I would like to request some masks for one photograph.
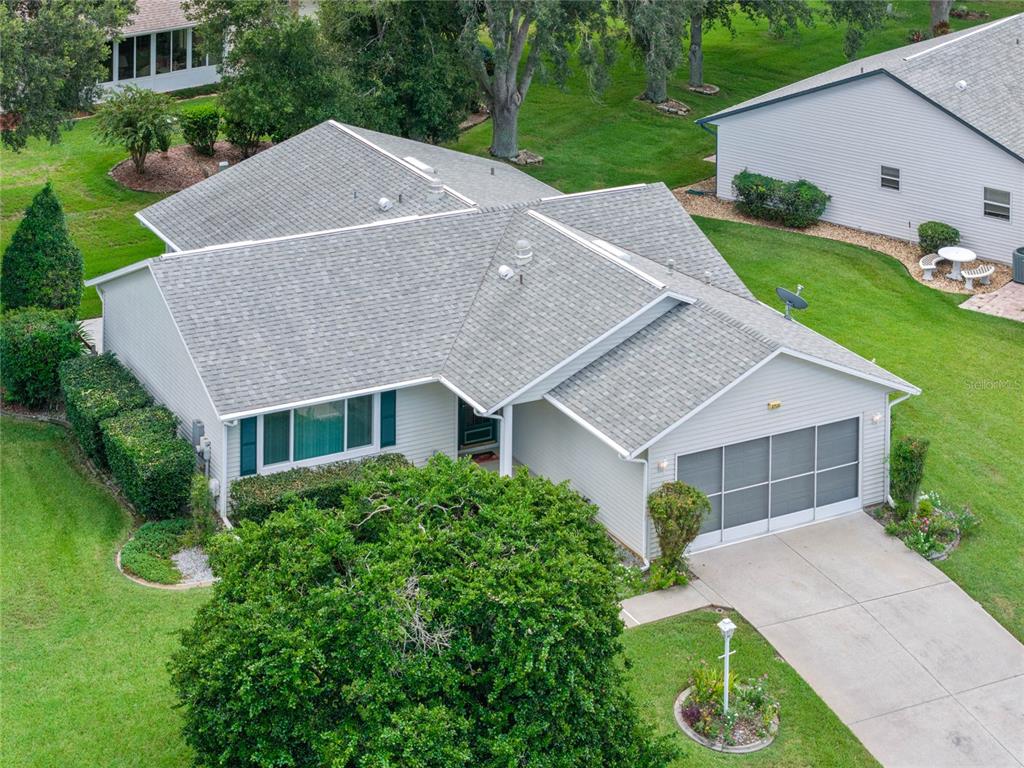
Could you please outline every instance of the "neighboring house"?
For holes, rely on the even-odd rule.
[[[919,224],[933,219],[958,227],[964,244],[986,260],[1009,263],[1014,249],[1024,245],[1024,18],[1023,14],[862,59],[762,95],[697,121],[717,126],[717,196],[733,200],[732,178],[743,169],[788,180],[808,179],[833,197],[823,217],[835,223],[915,241]]]
[[[677,477],[707,491],[714,510],[693,547],[701,548],[859,509],[886,499],[890,396],[917,393],[916,387],[758,302],[661,183],[564,195],[506,164],[328,121],[139,212],[139,218],[165,241],[169,252],[89,281],[103,300],[103,341],[181,421],[186,435],[198,419],[212,442],[212,477],[218,481],[220,511],[227,513],[229,483],[243,476],[394,451],[420,463],[434,454],[496,453],[502,474],[520,463],[556,481],[566,480],[599,507],[598,518],[620,543],[646,559],[659,551],[645,507],[648,492]]]
[[[215,83],[219,81],[217,65],[221,62],[199,53],[199,40],[194,28],[195,24],[187,19],[179,0],[138,0],[136,13],[122,32],[123,39],[113,42],[107,64],[109,79],[101,85],[108,89],[117,89],[130,84],[160,92],[172,91]]]

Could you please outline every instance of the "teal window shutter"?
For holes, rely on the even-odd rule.
[[[381,447],[388,447],[396,445],[396,391],[392,390],[381,393],[380,398],[380,443]]]
[[[240,475],[244,476],[256,474],[257,468],[257,417],[251,417],[240,420]]]

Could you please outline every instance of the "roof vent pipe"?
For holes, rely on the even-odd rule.
[[[956,82],[956,88],[961,91],[965,91],[967,89],[968,85],[967,81],[962,79]]]
[[[511,267],[507,265],[501,265],[498,270],[498,274],[500,278],[507,281],[512,279],[515,275],[515,270]]]
[[[674,271],[675,267],[675,259],[671,258],[669,258],[666,263],[667,269],[670,271]]]
[[[443,182],[439,179],[435,178],[430,180],[429,194],[431,198],[441,198],[444,193],[444,187]]]
[[[385,196],[382,196],[378,201],[378,208],[382,211],[387,211],[392,208],[394,204],[392,200]]]
[[[531,261],[532,257],[532,250],[530,242],[525,239],[518,239],[515,244],[515,256],[516,262],[520,265],[524,265]]]

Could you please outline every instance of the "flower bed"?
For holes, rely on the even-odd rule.
[[[742,753],[756,751],[772,744],[779,725],[779,702],[766,690],[763,677],[738,682],[730,675],[730,703],[728,712],[723,712],[723,672],[703,663],[693,674],[689,687],[682,692],[675,702],[675,715],[678,725],[688,736],[704,746],[717,751]]]
[[[954,551],[964,537],[972,533],[979,524],[979,520],[966,504],[956,511],[934,491],[921,496],[915,509],[902,514],[892,507],[882,507],[873,514],[884,525],[886,533],[899,538],[910,548],[930,560],[944,560]]]

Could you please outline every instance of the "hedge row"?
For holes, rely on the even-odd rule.
[[[6,312],[0,322],[0,382],[5,400],[31,407],[43,407],[59,398],[60,386],[57,370],[60,362],[79,356],[83,350],[79,337],[77,324],[68,310],[54,310],[35,307],[27,307]]]
[[[149,519],[173,517],[182,513],[189,499],[196,460],[191,445],[176,435],[177,417],[164,407],[150,407],[129,411],[102,422],[103,443],[112,474],[124,493],[140,514]]]
[[[815,185],[805,180],[788,182],[744,170],[733,178],[732,185],[739,199],[736,207],[742,212],[753,217],[781,223],[786,226],[800,228],[809,226],[819,220],[831,198]]]
[[[333,508],[338,506],[353,482],[357,480],[366,467],[403,467],[411,465],[401,454],[386,454],[357,461],[342,462],[311,468],[299,468],[267,475],[256,475],[238,479],[230,486],[231,519],[237,523],[244,521],[263,522],[273,513],[283,509],[294,499],[311,500],[320,508]]]

